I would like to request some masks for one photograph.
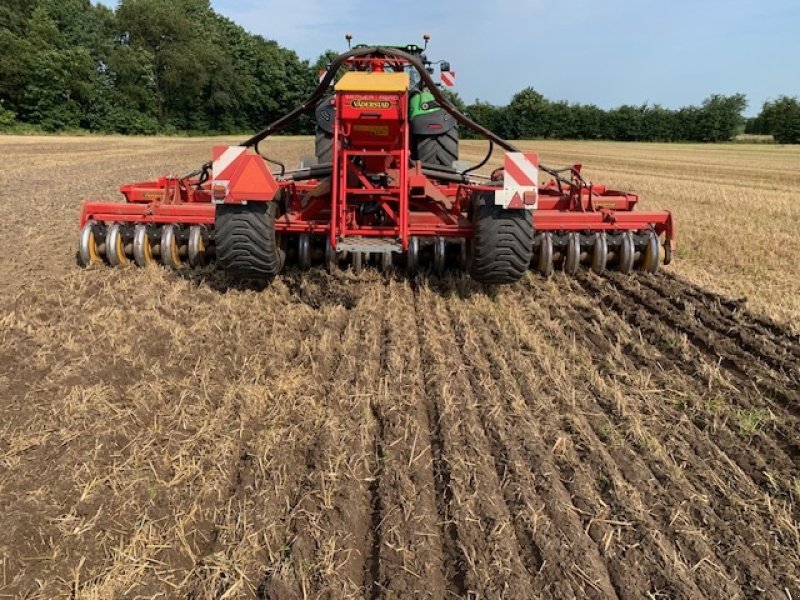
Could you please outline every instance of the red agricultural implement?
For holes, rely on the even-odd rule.
[[[239,146],[214,147],[211,160],[193,174],[122,186],[125,203],[88,202],[82,207],[79,259],[83,265],[104,262],[116,267],[127,263],[201,266],[215,258],[217,267],[240,279],[267,281],[281,272],[288,260],[303,270],[320,263],[330,270],[348,265],[355,271],[369,264],[388,270],[403,266],[410,275],[425,267],[437,275],[451,268],[466,270],[476,281],[505,284],[518,280],[531,265],[547,276],[557,268],[574,274],[583,264],[600,274],[607,269],[657,271],[660,262],[668,263],[675,238],[670,212],[636,212],[637,196],[586,182],[578,165],[558,171],[541,165],[535,153],[521,152],[455,109],[431,77],[436,63],[452,82],[449,64],[429,62],[420,47],[357,47],[336,58],[308,101]],[[317,117],[316,160],[292,170],[260,153],[260,143],[308,112]],[[466,168],[457,161],[459,125],[490,140],[489,155],[479,164]],[[475,174],[488,161],[495,144],[505,151],[503,166],[489,175]],[[538,183],[541,171],[552,177],[548,184]],[[340,68],[346,71],[328,94]],[[281,167],[270,171],[268,163]]]

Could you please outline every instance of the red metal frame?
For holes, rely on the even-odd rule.
[[[472,236],[469,208],[475,193],[497,191],[496,185],[453,183],[424,174],[419,163],[410,168],[410,129],[408,115],[408,91],[395,93],[337,92],[333,145],[333,165],[330,180],[297,181],[276,179],[264,166],[262,159],[246,149],[230,148],[239,157],[213,169],[212,176],[202,179],[166,177],[121,187],[126,203],[86,202],[81,210],[80,227],[90,221],[128,223],[202,225],[213,230],[216,203],[236,203],[274,200],[280,193],[288,210],[276,220],[276,230],[290,234],[314,234],[327,236],[333,246],[348,236],[385,237],[399,242],[406,251],[410,236],[464,238]],[[670,212],[636,212],[637,196],[599,186],[587,186],[580,177],[580,164],[571,169],[572,183],[552,182],[538,188],[538,206],[533,212],[534,228],[539,231],[623,231],[654,230],[674,247],[675,231]],[[353,69],[383,71],[383,60],[352,59]],[[358,212],[366,201],[381,206],[381,220]],[[373,110],[356,109],[359,100],[378,102],[384,108]],[[214,148],[214,161],[224,161],[226,148]],[[391,68],[401,71],[405,61],[397,59]]]
[[[398,238],[406,250],[409,236],[471,237],[473,228],[467,216],[467,204],[464,199],[479,191],[491,191],[497,188],[484,186],[441,184],[419,175],[450,201],[449,205],[428,195],[415,197],[410,194],[411,186],[369,192],[369,198],[399,195],[399,227],[339,227],[345,213],[346,203],[338,203],[338,221],[331,209],[334,193],[318,197],[308,196],[321,182],[313,180],[303,184],[279,183],[279,187],[296,199],[290,203],[293,207],[276,221],[276,230],[286,233],[328,235],[334,244],[339,236],[360,235]],[[638,196],[614,191],[593,191],[593,206],[575,207],[569,191],[555,195],[551,188],[544,187],[540,189],[539,206],[533,213],[534,228],[539,231],[616,231],[653,229],[674,247],[675,230],[671,213],[634,211]],[[179,199],[175,198],[173,180],[163,179],[156,182],[146,182],[124,186],[121,190],[127,202],[84,202],[80,217],[80,227],[90,220],[100,222],[200,225],[214,227],[215,209],[209,188],[182,190]],[[357,154],[344,153],[345,161]],[[347,194],[361,191],[348,189]],[[581,198],[589,199],[585,192]],[[304,198],[307,203],[300,208]]]

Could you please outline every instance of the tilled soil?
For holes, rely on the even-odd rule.
[[[167,598],[800,598],[800,341],[788,328],[682,278],[678,267],[658,276],[528,276],[514,287],[486,288],[454,275],[441,280],[291,271],[263,291],[237,287],[209,268],[198,272],[101,268],[82,271],[23,222],[29,251],[0,263],[5,282],[0,301],[0,597]],[[65,200],[85,185],[78,175],[67,175],[35,194],[45,206],[36,208],[56,239],[76,237],[74,206]],[[0,211],[8,223],[15,219],[6,199]]]

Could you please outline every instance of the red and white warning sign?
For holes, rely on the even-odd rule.
[[[506,208],[535,209],[538,201],[538,172],[539,158],[537,153],[533,152],[528,153],[510,152],[505,154],[504,171],[504,189],[495,191],[495,203]]]
[[[327,73],[327,70],[325,69],[320,69],[318,73],[318,80],[321,84],[322,81],[325,77]]]
[[[455,83],[456,75],[454,71],[442,71],[440,74],[440,80],[442,85],[448,87],[454,87]]]
[[[246,146],[214,146],[212,154],[212,186],[213,202],[218,203],[245,203],[251,201],[269,201],[273,200],[278,189],[278,185],[266,167],[262,157],[253,152],[248,152]]]
[[[246,152],[247,148],[243,146],[216,146],[213,148],[212,177],[215,183],[226,184],[228,183],[235,169],[235,161]]]

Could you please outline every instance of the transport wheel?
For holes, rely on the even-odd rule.
[[[531,213],[526,210],[505,209],[494,204],[494,192],[488,192],[477,196],[472,212],[473,228],[472,249],[470,259],[470,274],[477,282],[497,284],[518,282],[528,268],[532,257],[533,231]]]
[[[415,236],[410,236],[407,251],[406,270],[407,274],[410,278],[417,274],[419,266],[419,239]]]
[[[554,270],[553,245],[552,234],[549,232],[543,232],[539,234],[539,254],[536,263],[536,268],[543,276],[547,277],[551,276]]]
[[[298,241],[298,265],[303,270],[308,270],[311,266],[311,236],[307,234],[300,234]]]
[[[96,233],[97,223],[93,221],[88,221],[82,229],[79,242],[78,261],[79,265],[83,267],[100,264],[103,262],[102,258],[99,252]]]
[[[603,274],[606,268],[608,256],[608,247],[606,234],[602,232],[595,233],[595,241],[593,246],[591,266],[592,271],[599,275]]]
[[[452,167],[453,163],[458,160],[459,152],[459,133],[457,127],[453,127],[446,132],[439,135],[434,135],[418,136],[416,139],[416,157],[425,164],[439,166]]]
[[[317,164],[332,163],[333,157],[333,135],[327,132],[318,125],[315,132],[315,153]]]
[[[106,256],[110,265],[114,267],[126,265],[129,263],[128,259],[125,253],[124,244],[122,239],[121,226],[118,224],[114,224],[109,229],[106,236]]]
[[[634,265],[635,251],[632,234],[629,232],[623,232],[621,239],[619,253],[619,259],[617,267],[620,272],[624,274],[629,274],[633,268]]]
[[[266,282],[279,274],[285,264],[285,252],[281,246],[282,241],[275,228],[278,207],[276,202],[254,202],[246,205],[217,205],[216,212],[215,238],[217,262],[220,269],[239,279],[260,282]]]
[[[326,238],[324,261],[325,261],[325,268],[328,273],[332,273],[336,271],[338,267],[338,256],[336,250],[332,246],[329,238]]]
[[[176,227],[173,225],[165,225],[162,230],[160,246],[161,251],[160,253],[161,261],[164,266],[176,269],[181,266],[177,237]]]
[[[445,268],[446,246],[444,238],[436,237],[434,241],[433,273],[437,276],[442,276]]]
[[[193,226],[189,228],[188,248],[187,253],[190,266],[194,268],[205,266],[207,262],[205,235],[206,235],[205,228],[201,226]]]
[[[565,254],[565,258],[563,268],[565,274],[572,276],[576,275],[580,266],[580,255],[581,251],[580,246],[580,235],[576,232],[570,232],[567,237],[567,242]]]
[[[152,253],[152,247],[148,230],[146,225],[140,224],[135,227],[134,233],[133,248],[134,260],[137,266],[142,267],[148,267],[156,264]]]
[[[653,274],[657,273],[659,267],[660,251],[660,243],[657,234],[652,230],[648,232],[648,239],[643,254],[643,258],[640,267],[643,271]]]

